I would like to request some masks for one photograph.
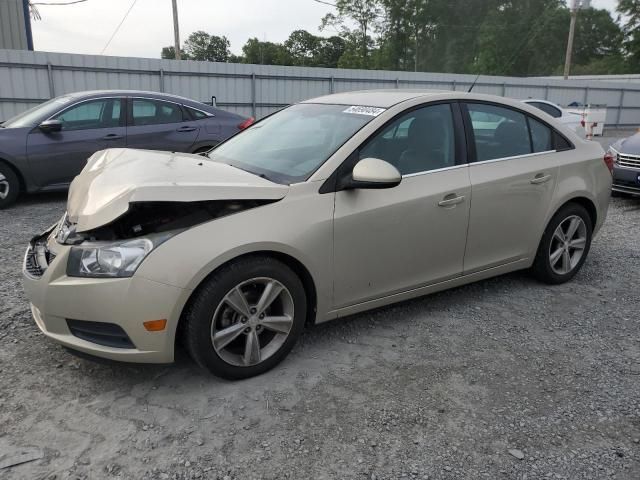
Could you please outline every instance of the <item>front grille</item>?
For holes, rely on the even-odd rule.
[[[32,247],[29,247],[25,257],[25,264],[24,266],[25,270],[30,276],[38,278],[42,276],[44,272],[42,268],[39,265],[34,251]]]
[[[71,334],[81,339],[97,344],[114,348],[133,349],[135,346],[124,330],[119,325],[103,322],[95,322],[67,319],[67,325]]]
[[[618,164],[621,166],[631,168],[636,168],[640,169],[640,156],[634,155],[622,154],[618,154]]]
[[[38,278],[42,276],[44,272],[53,261],[55,259],[56,255],[48,250],[42,245],[35,244],[37,245],[35,247],[31,246],[28,247],[25,257],[24,268],[27,273],[34,278]],[[38,259],[37,249],[43,249],[45,265],[41,265]]]

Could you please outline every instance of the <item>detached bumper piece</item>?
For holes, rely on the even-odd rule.
[[[132,349],[136,348],[132,341],[123,329],[118,325],[110,323],[75,320],[67,319],[67,325],[71,334],[83,340],[97,344],[113,348]]]

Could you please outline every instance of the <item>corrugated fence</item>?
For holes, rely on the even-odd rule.
[[[52,97],[75,91],[102,89],[124,89],[147,90],[177,94],[208,103],[216,95],[219,107],[258,118],[297,101],[330,93],[377,88],[408,88],[458,90],[467,90],[476,76],[468,75],[273,66],[184,61],[7,50],[0,50],[0,119],[6,119]],[[548,79],[481,76],[473,91],[521,99],[531,98],[546,99],[564,105],[575,102],[608,106],[607,122],[609,126],[640,126],[640,84],[617,83],[594,80],[556,80]]]

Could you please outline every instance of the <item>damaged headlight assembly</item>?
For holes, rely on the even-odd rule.
[[[178,232],[166,232],[161,234],[111,242],[86,242],[71,248],[67,265],[67,275],[71,277],[110,278],[118,278],[131,277],[142,262],[151,251]]]

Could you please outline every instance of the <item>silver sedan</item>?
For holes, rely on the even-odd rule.
[[[612,162],[597,143],[586,141],[542,111],[516,101],[491,96],[453,92],[385,90],[337,94],[301,102],[268,117],[220,145],[206,156],[110,148],[95,154],[71,185],[66,215],[58,223],[32,240],[24,258],[24,284],[36,322],[45,335],[72,349],[110,359],[139,362],[172,362],[177,338],[181,339],[196,363],[226,378],[243,378],[263,373],[284,359],[308,323],[318,323],[520,269],[529,269],[541,281],[553,284],[569,281],[584,264],[593,238],[605,220],[612,182]]]

